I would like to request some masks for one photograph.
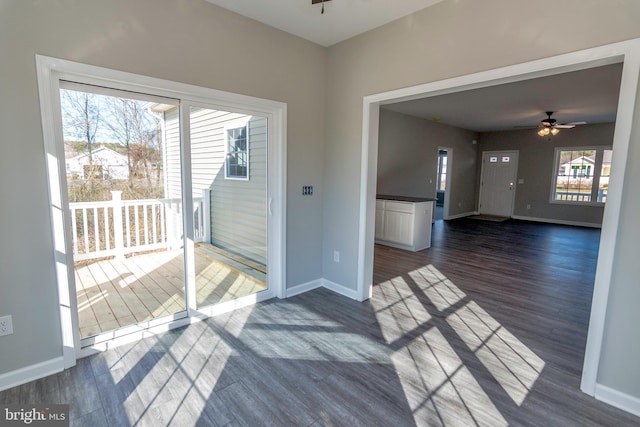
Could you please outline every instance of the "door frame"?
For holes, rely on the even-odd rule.
[[[610,285],[613,274],[613,263],[621,212],[626,163],[629,150],[640,71],[640,38],[629,40],[481,72],[370,95],[363,96],[363,110],[359,212],[358,247],[356,294],[359,300],[369,299],[372,293],[375,204],[377,165],[379,114],[380,106],[385,104],[457,92],[585,69],[615,63],[623,63],[623,69],[613,144],[615,148],[612,163],[611,185],[605,206],[590,318],[580,390],[592,396],[596,394],[597,379],[604,334]]]
[[[285,103],[243,95],[69,61],[36,54],[36,69],[40,102],[48,184],[51,227],[55,253],[54,259],[58,292],[63,368],[72,367],[78,357],[119,344],[185,325],[214,314],[274,297],[284,298],[285,294],[286,274],[286,130],[287,107]],[[137,331],[88,349],[82,349],[78,327],[78,318],[71,237],[69,209],[60,104],[60,80],[103,86],[180,100],[182,104],[194,103],[217,106],[228,111],[236,111],[268,117],[268,216],[268,289],[259,293],[224,303],[214,309],[202,311],[194,306],[193,288],[190,284],[189,272],[185,271],[186,316],[170,316],[163,322],[155,322],[147,329]],[[183,206],[192,206],[186,203],[191,196],[191,191],[184,191],[184,186],[191,188],[190,176],[183,165],[190,160],[188,127],[180,134],[183,142],[181,149],[183,166]],[[193,224],[189,227],[189,215],[185,216],[185,239],[193,238]]]
[[[517,185],[518,167],[519,157],[519,150],[511,150],[497,151],[491,150],[493,151],[483,151],[481,158],[481,169],[480,178],[481,182],[479,187],[478,204],[478,212],[482,214],[481,204],[482,200],[484,186],[483,183],[485,168],[485,156],[493,153],[498,154],[510,153],[510,155],[515,154],[515,167],[513,179],[513,188],[511,200],[509,210],[509,218],[513,215],[515,200],[516,191]]]

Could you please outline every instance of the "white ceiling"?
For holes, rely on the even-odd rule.
[[[512,130],[527,126],[536,127],[545,116],[545,111],[555,111],[553,116],[559,124],[584,121],[590,124],[615,122],[622,68],[620,63],[578,71],[495,86],[385,105],[383,108],[403,113],[478,132]]]
[[[443,0],[333,0],[325,2],[325,13],[321,14],[321,4],[312,5],[311,0],[206,0],[211,3],[279,29],[306,39],[326,47],[360,34],[417,11],[438,3]]]

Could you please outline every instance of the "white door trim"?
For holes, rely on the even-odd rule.
[[[241,111],[246,113],[266,116],[271,120],[269,128],[268,175],[270,210],[268,231],[269,235],[269,290],[241,301],[232,302],[217,311],[275,296],[283,298],[285,294],[286,280],[286,121],[287,107],[285,103],[232,93],[74,62],[40,55],[36,55],[36,63],[49,189],[50,215],[55,252],[54,257],[59,298],[58,302],[59,308],[64,368],[73,366],[80,348],[74,277],[70,231],[69,207],[66,192],[66,176],[62,136],[59,89],[60,79],[143,93],[201,104],[215,104],[229,111]]]
[[[373,253],[378,141],[379,109],[383,104],[456,92],[595,67],[608,64],[624,62],[614,139],[615,150],[613,155],[611,183],[604,214],[589,328],[582,377],[581,388],[585,393],[594,396],[602,345],[612,268],[621,208],[627,155],[629,148],[640,68],[640,38],[626,41],[463,76],[366,96],[363,99],[363,112],[359,224],[357,276],[357,299],[364,300],[370,298],[373,278]]]

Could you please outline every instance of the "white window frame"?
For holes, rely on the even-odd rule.
[[[599,186],[602,170],[602,166],[605,150],[612,150],[612,146],[577,146],[575,147],[556,147],[555,149],[549,200],[551,204],[573,205],[584,206],[604,206],[605,202],[598,202],[598,194]],[[564,151],[595,151],[595,162],[592,171],[591,176],[593,180],[591,186],[590,201],[556,200],[556,188],[559,166],[560,168],[560,153]]]
[[[250,125],[249,127],[250,119],[248,118],[242,123],[235,123],[226,125],[224,129],[225,141],[225,161],[224,163],[225,179],[230,180],[249,181],[250,177]],[[229,132],[233,130],[241,129],[244,128],[246,133],[246,172],[245,176],[229,175],[229,162],[232,152],[230,144]],[[233,151],[235,154],[237,151]]]

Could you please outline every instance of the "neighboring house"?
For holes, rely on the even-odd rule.
[[[66,160],[67,177],[73,178],[88,179],[92,174],[94,178],[105,179],[122,179],[124,180],[129,178],[129,171],[128,160],[126,156],[106,147],[100,147],[93,150],[91,157],[86,153],[67,159]]]
[[[593,178],[595,170],[595,161],[594,157],[588,156],[582,156],[565,163],[560,166],[559,176],[568,176],[575,179],[580,178]],[[609,181],[609,177],[611,172],[612,150],[608,149],[603,151],[603,157],[599,181],[600,185],[608,185]]]
[[[595,161],[592,157],[581,156],[561,165],[561,171],[560,175],[573,177],[574,178],[578,178],[582,177],[589,178],[593,177],[593,172]]]
[[[201,239],[262,264],[267,262],[266,239],[267,234],[266,201],[267,177],[267,118],[209,109],[192,107],[190,115],[192,180],[194,203],[197,207],[200,200],[209,205],[195,208],[203,211],[195,214],[209,216],[203,220],[208,222],[210,232]],[[165,122],[165,140],[163,146],[165,150],[165,199],[181,199],[180,146],[177,108],[162,111]]]

